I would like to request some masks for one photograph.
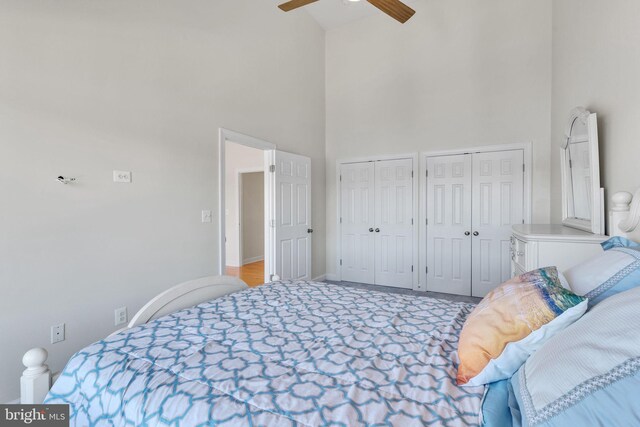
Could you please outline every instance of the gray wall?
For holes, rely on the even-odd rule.
[[[635,191],[640,185],[640,174],[638,170],[640,154],[640,4],[637,0],[553,0],[553,79],[551,201],[552,220],[559,223],[562,218],[561,195],[560,156],[559,146],[564,134],[569,112],[574,106],[583,106],[598,114],[601,161],[602,183],[606,189],[607,199],[617,191]]]
[[[257,173],[244,173],[241,175],[242,189],[242,210],[241,214],[242,222],[242,253],[243,263],[254,261],[258,258],[264,258],[264,235],[265,231],[264,204],[264,172]]]
[[[314,248],[314,276],[325,272],[324,219],[325,62],[323,30],[305,13],[284,14],[270,1],[238,0],[80,0],[1,0],[0,5],[0,257],[0,403],[18,398],[22,353],[29,348],[42,345],[50,351],[50,368],[60,370],[72,353],[114,331],[114,308],[127,305],[130,315],[155,294],[182,281],[217,272],[217,213],[212,224],[201,224],[201,209],[217,210],[217,144],[219,127],[229,128],[276,143],[283,150],[310,156],[313,162]],[[62,322],[67,324],[67,341],[50,346],[50,326]],[[133,184],[113,184],[112,170],[133,170]],[[54,181],[59,174],[78,177],[77,184],[64,186]]]
[[[435,1],[417,0],[414,6],[420,11],[399,30],[398,24],[381,13],[328,32],[326,45],[327,79],[327,274],[336,273],[336,160],[364,156],[407,153],[533,141],[534,160],[533,219],[537,222],[549,222],[549,180],[551,96],[551,0],[457,0]]]

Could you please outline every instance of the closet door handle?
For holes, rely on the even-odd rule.
[[[466,236],[470,236],[471,234],[471,232],[467,231],[463,234]]]
[[[473,231],[473,235],[477,237],[478,235],[479,237],[479,232],[475,231],[474,233]]]
[[[377,227],[375,230],[376,233],[379,233],[380,231],[379,227],[378,229]]]
[[[369,228],[369,232],[372,232],[370,233],[374,232],[374,229],[373,228]]]

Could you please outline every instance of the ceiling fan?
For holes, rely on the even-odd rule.
[[[416,13],[413,9],[403,3],[399,0],[366,0],[366,1],[393,18],[402,23],[406,22]],[[278,6],[280,9],[286,12],[299,8],[318,1],[319,0],[291,0]],[[361,1],[359,0],[349,0],[352,1]]]

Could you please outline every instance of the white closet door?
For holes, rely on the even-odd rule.
[[[471,295],[471,240],[472,181],[471,154],[433,157],[427,159],[427,286],[427,291],[466,295]]]
[[[341,168],[341,234],[342,280],[346,281],[375,284],[374,260],[374,238],[375,218],[374,213],[375,163],[371,162],[344,164]]]
[[[274,254],[275,262],[275,272],[282,280],[311,280],[311,163],[310,158],[279,151],[275,151],[275,250]]]
[[[512,224],[523,224],[524,214],[523,198],[524,188],[524,154],[522,150],[480,153],[473,154],[473,233],[472,258],[473,262],[472,273],[472,296],[483,297],[494,288],[511,277],[510,262],[510,238],[512,234]]]
[[[411,289],[413,284],[412,264],[413,232],[413,180],[412,173],[413,163],[411,159],[379,161],[375,163],[375,242],[375,283],[379,285],[407,288]]]

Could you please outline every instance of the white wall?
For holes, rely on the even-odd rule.
[[[607,199],[617,191],[633,191],[640,186],[640,174],[637,169],[640,156],[640,23],[640,3],[636,0],[553,0],[553,82],[551,192],[552,220],[557,223],[562,220],[559,145],[563,137],[569,112],[574,106],[584,106],[599,115],[599,129],[602,185],[606,188]]]
[[[240,191],[238,174],[242,171],[257,170],[264,170],[264,151],[230,142],[226,143],[225,185],[226,189],[225,194],[225,202],[226,220],[225,224],[227,240],[226,243],[226,265],[237,267],[242,265],[242,255],[240,252],[240,224],[239,199]]]
[[[241,215],[242,233],[242,260],[243,264],[264,260],[265,250],[265,219],[264,215],[265,211],[265,200],[264,196],[265,176],[264,172],[260,173],[243,173],[241,182],[242,194],[242,211]]]
[[[380,14],[328,32],[326,45],[327,87],[327,273],[336,274],[336,159],[532,141],[534,154],[533,220],[546,223],[549,219],[549,149],[551,94],[551,0],[418,0],[415,5],[418,12],[404,27]]]
[[[186,2],[167,0],[4,0],[0,2],[0,382],[0,403],[17,398],[22,352],[34,346],[45,346],[50,352],[50,367],[59,371],[72,353],[114,330],[114,308],[128,305],[130,315],[153,295],[181,281],[217,272],[217,223],[201,224],[201,210],[217,208],[217,139],[220,126],[275,142],[281,149],[310,156],[313,160],[314,197],[314,275],[324,274],[324,141],[325,121],[324,32],[304,13],[283,14],[269,1],[237,0],[193,0]],[[67,341],[50,346],[49,327],[62,321],[67,323]],[[133,170],[133,184],[113,184],[113,169]],[[78,177],[78,184],[63,186],[54,180],[60,174]]]

